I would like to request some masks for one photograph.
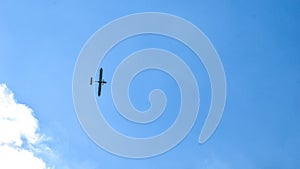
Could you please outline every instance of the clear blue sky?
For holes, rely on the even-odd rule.
[[[141,168],[145,169],[160,168],[188,169],[213,168],[259,168],[297,168],[300,164],[300,46],[300,1],[295,0],[285,1],[273,0],[261,1],[257,0],[251,1],[193,1],[187,2],[154,0],[150,1],[73,1],[69,0],[59,1],[54,0],[40,1],[7,1],[0,1],[0,83],[5,83],[14,93],[17,100],[31,107],[39,121],[41,131],[52,138],[49,145],[60,157],[60,165],[66,165],[73,169],[90,168],[108,169],[126,168],[130,169]],[[157,157],[136,160],[115,156],[101,149],[89,139],[80,126],[72,101],[72,79],[74,67],[81,48],[89,37],[97,30],[114,19],[133,13],[150,11],[165,12],[179,16],[191,22],[203,31],[213,43],[223,63],[227,79],[227,100],[223,118],[214,135],[203,145],[197,144],[198,136],[209,108],[210,90],[208,77],[200,61],[194,61],[187,49],[174,42],[173,46],[164,42],[169,40],[162,37],[139,37],[126,41],[109,54],[118,54],[126,56],[137,49],[148,47],[157,47],[166,48],[182,54],[183,59],[190,64],[200,85],[201,99],[200,115],[190,133],[180,144],[170,151]],[[154,83],[155,87],[159,86],[167,90],[169,85],[174,85],[174,81],[166,75],[154,72],[139,76],[131,88],[137,87],[131,93],[134,105],[143,110],[149,106],[146,99],[147,92],[152,87],[143,82],[147,76],[157,77],[162,83]],[[115,67],[122,58],[108,57],[104,62],[106,80],[110,81]],[[167,121],[159,126],[143,128],[148,133],[132,132],[141,136],[158,133],[171,122]],[[178,94],[175,87],[169,93],[170,102],[169,109],[178,109],[178,100],[174,99]],[[107,117],[121,132],[130,132],[133,126],[121,127],[122,120]],[[111,104],[110,85],[104,87],[102,100],[107,99],[107,109]],[[148,43],[155,40],[160,42],[156,44]],[[146,43],[135,43],[139,40]]]

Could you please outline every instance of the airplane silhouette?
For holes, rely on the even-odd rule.
[[[101,94],[101,86],[107,83],[107,82],[103,80],[102,75],[103,77],[103,70],[101,67],[100,70],[99,81],[93,81],[93,80],[92,76],[90,80],[90,85],[94,84],[92,83],[94,82],[98,82],[98,96],[102,95]]]

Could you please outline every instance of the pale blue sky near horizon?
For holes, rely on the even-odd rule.
[[[16,99],[32,108],[36,117],[39,121],[40,130],[52,138],[48,144],[61,159],[55,164],[58,169],[68,165],[71,169],[95,168],[99,169],[136,168],[150,169],[155,168],[193,169],[208,168],[228,168],[232,169],[247,168],[285,168],[296,169],[300,164],[300,56],[300,1],[295,0],[285,1],[272,0],[262,1],[235,1],[231,0],[217,1],[167,1],[163,2],[158,0],[148,1],[72,1],[68,0],[58,1],[54,0],[40,1],[5,1],[0,1],[0,83],[4,83],[13,91]],[[163,37],[155,36],[139,36],[125,41],[108,54],[103,63],[105,79],[109,82],[116,66],[122,58],[138,49],[149,47],[159,47],[171,50],[181,56],[191,67],[199,84],[201,99],[199,115],[189,135],[178,145],[170,151],[156,157],[143,159],[132,159],[116,156],[103,150],[90,140],[81,128],[74,109],[72,98],[72,77],[77,58],[82,47],[91,35],[106,24],[120,17],[138,12],[161,12],[173,14],[188,20],[204,32],[214,45],[223,63],[227,80],[227,99],[224,114],[220,124],[213,136],[205,144],[198,144],[198,138],[209,107],[210,99],[209,79],[203,66],[186,47],[179,43]],[[130,89],[134,104],[141,109],[147,108],[148,104],[146,96],[152,87],[160,87],[165,90],[170,103],[167,108],[173,111],[178,109],[178,91],[174,81],[165,74],[157,72],[146,72],[136,78]],[[141,136],[156,134],[160,132],[171,124],[176,115],[168,116],[157,125],[143,126],[135,131],[133,125],[105,114],[114,127],[129,134]],[[100,106],[113,110],[109,84],[103,87],[103,94],[99,101]],[[148,77],[159,80],[154,83],[146,83]]]

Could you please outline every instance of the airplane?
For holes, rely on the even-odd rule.
[[[93,82],[98,82],[98,96],[102,95],[101,94],[101,86],[107,83],[107,82],[102,79],[103,74],[103,70],[101,67],[100,70],[99,81],[93,81],[93,77],[91,77],[90,82],[90,86],[91,84],[92,86]]]

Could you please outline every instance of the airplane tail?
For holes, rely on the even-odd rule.
[[[91,76],[90,80],[90,84],[91,86],[93,82],[93,78]]]

